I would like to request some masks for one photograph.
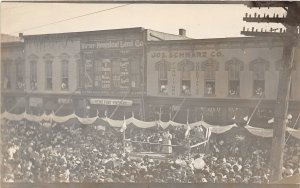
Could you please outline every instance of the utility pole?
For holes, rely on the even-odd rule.
[[[279,32],[273,32],[278,30],[278,29],[270,29],[270,31],[263,30],[259,31],[252,28],[251,30],[243,28],[242,34],[250,36],[275,36],[283,38],[283,53],[282,62],[280,65],[279,79],[278,86],[277,99],[275,109],[275,115],[274,119],[275,121],[273,129],[273,138],[272,142],[270,166],[271,170],[271,176],[270,181],[274,182],[282,179],[283,155],[284,155],[285,139],[287,123],[287,116],[288,110],[289,96],[291,81],[291,73],[294,66],[293,62],[294,53],[294,49],[297,44],[299,33],[298,28],[300,24],[300,2],[253,2],[247,5],[250,7],[259,7],[257,8],[266,7],[283,7],[286,11],[286,16],[274,15],[270,17],[269,15],[260,16],[255,13],[254,18],[250,15],[246,14],[243,20],[248,22],[281,23],[287,28],[285,30],[279,28]]]

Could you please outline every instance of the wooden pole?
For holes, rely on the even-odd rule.
[[[274,121],[273,136],[271,152],[271,165],[270,163],[271,171],[271,176],[270,181],[273,182],[282,179],[283,156],[284,154],[285,139],[287,123],[288,104],[289,100],[289,96],[291,81],[291,74],[293,66],[293,62],[295,41],[295,34],[297,30],[297,26],[286,25],[287,29],[287,36],[284,41],[283,57],[283,61],[281,65],[281,70],[280,70],[278,87],[277,98]],[[287,15],[287,20],[296,15],[296,8],[291,4],[288,8]]]

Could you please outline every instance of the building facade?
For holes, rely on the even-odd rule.
[[[18,38],[6,35],[1,35],[1,94],[1,110],[8,109],[15,112],[24,111],[26,105],[25,100],[21,97],[25,95],[25,68],[24,70],[25,65],[24,52],[24,43]],[[18,104],[19,109],[15,108],[18,106],[15,104]]]
[[[282,61],[283,43],[280,39],[270,38],[247,38],[242,38],[211,39],[197,40],[165,41],[149,42],[147,46],[147,96],[146,103],[149,119],[154,119],[160,117],[165,121],[172,119],[182,123],[198,121],[203,118],[208,122],[215,124],[226,124],[232,122],[232,118],[238,113],[249,116],[257,104],[262,100],[258,110],[253,119],[264,119],[273,117],[277,95],[280,64]],[[299,113],[300,89],[297,84],[300,80],[299,73],[299,53],[295,53],[295,65],[292,75],[292,82],[290,94],[290,110]],[[159,116],[156,112],[161,112]]]
[[[145,94],[144,74],[145,66],[145,45],[147,41],[188,39],[186,36],[169,34],[141,28],[129,28],[127,29],[122,29],[66,33],[34,35],[22,35],[24,42],[16,44],[10,43],[11,47],[7,44],[3,51],[2,63],[4,68],[4,79],[6,86],[4,93],[9,91],[15,95],[19,90],[22,91],[17,98],[22,98],[22,109],[15,101],[9,106],[13,106],[23,113],[26,107],[27,113],[40,114],[53,112],[60,115],[66,115],[74,112],[81,117],[100,115],[123,119],[123,116],[131,116],[133,112],[138,117],[143,118],[143,97]],[[6,110],[11,109],[4,105]],[[8,58],[5,56],[12,56],[13,58]],[[6,101],[6,96],[2,101]],[[20,50],[20,54],[16,55]]]

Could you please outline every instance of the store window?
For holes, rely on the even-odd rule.
[[[64,90],[68,90],[69,88],[69,61],[67,60],[62,60],[61,65],[62,66],[61,69],[62,73],[61,71],[62,74],[61,79],[62,77],[61,84],[61,89]]]
[[[45,63],[46,67],[45,66],[46,71],[45,69],[46,75],[46,88],[47,90],[51,90],[53,89],[53,85],[52,81],[53,83],[52,76],[52,66],[53,62],[51,61],[46,61],[46,65]]]
[[[269,66],[269,62],[268,62],[265,60],[260,58],[251,62],[250,66],[250,70],[252,70],[253,76],[253,96],[256,97],[260,97],[265,95],[265,72],[268,70]]]
[[[240,95],[240,71],[244,70],[243,69],[243,62],[240,61],[240,60],[233,58],[235,59],[229,60],[231,61],[226,62],[226,69],[228,72],[228,95],[234,97],[236,97]]]
[[[158,72],[158,90],[160,94],[164,94],[167,95],[168,93],[168,72],[170,69],[170,63],[164,60],[161,61],[156,63],[156,69]]]
[[[37,62],[33,60],[31,61],[30,62],[30,86],[31,90],[36,90],[37,88]]]
[[[218,62],[212,59],[210,59],[202,63],[202,71],[204,71],[204,88],[205,86],[204,93],[205,91],[204,95],[207,96],[215,96],[215,89],[216,85],[215,74],[218,69]]]

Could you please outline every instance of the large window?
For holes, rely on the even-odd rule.
[[[68,90],[69,88],[69,62],[68,60],[64,60],[60,63],[62,63],[61,66],[62,66],[61,68],[62,74],[61,79],[62,77],[61,84],[61,89],[64,90]]]
[[[265,92],[265,74],[266,70],[268,70],[269,63],[265,60],[261,59],[258,59],[251,62],[250,69],[252,70],[253,74],[253,96],[258,97],[264,96]]]
[[[53,83],[52,76],[52,63],[53,65],[52,61],[48,60],[50,61],[46,61],[45,67],[46,71],[45,69],[46,75],[46,88],[47,90],[51,90],[53,89],[53,85],[52,81]]]
[[[164,94],[167,95],[168,93],[168,72],[170,69],[170,64],[164,60],[157,62],[155,66],[157,71],[158,71],[158,91],[160,94]]]
[[[226,63],[226,69],[228,72],[228,95],[233,97],[241,95],[240,94],[240,72],[243,68],[243,63],[240,61],[234,58]]]
[[[188,60],[183,60],[178,64],[178,68],[181,72],[181,94],[184,95],[191,95],[191,71],[193,71],[194,67],[194,63]]]
[[[24,62],[20,60],[19,60],[17,61],[16,62],[16,73],[17,89],[23,90],[25,88],[24,75],[25,71],[24,70]]]
[[[215,96],[215,88],[216,84],[215,78],[215,74],[218,69],[218,62],[212,59],[210,59],[202,63],[202,71],[204,71],[204,88],[205,86],[204,92],[205,96]]]
[[[184,95],[190,95],[191,93],[191,76],[190,71],[186,70],[183,70],[182,73],[182,77],[181,84],[182,88],[181,93]]]
[[[37,62],[32,60],[31,62],[30,60],[30,86],[31,90],[36,90],[37,88]]]
[[[11,89],[11,65],[12,61],[4,61],[3,66],[3,88],[6,89]]]

